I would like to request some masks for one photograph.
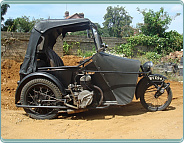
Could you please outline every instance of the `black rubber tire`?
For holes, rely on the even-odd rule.
[[[31,89],[32,88],[35,86],[41,87],[42,86],[46,87],[46,88],[50,89],[50,90],[53,94],[55,98],[60,99],[62,98],[62,95],[58,87],[50,81],[46,79],[34,79],[30,81],[23,87],[23,88],[21,92],[20,101],[22,105],[30,105],[27,100],[28,100],[28,94],[30,93],[28,93]],[[38,110],[48,110],[43,112],[47,112],[42,114],[30,108],[23,108],[28,115],[32,118],[37,119],[52,119],[57,117],[58,115],[58,110],[54,109],[46,109],[41,108]]]
[[[167,98],[164,104],[160,105],[157,105],[157,107],[150,106],[151,103],[148,103],[145,99],[145,94],[149,87],[153,86],[153,84],[149,84],[148,83],[147,88],[145,88],[143,93],[140,98],[140,101],[143,107],[149,111],[161,111],[166,109],[170,104],[172,100],[172,91],[170,87],[168,87],[166,88],[164,93]],[[157,85],[158,85],[162,84],[158,82]],[[167,83],[164,83],[164,87],[166,84]],[[153,97],[154,100],[154,95],[152,95]],[[162,97],[162,95],[159,97],[158,98]],[[155,89],[156,91],[156,88]],[[156,98],[155,99],[156,101]]]

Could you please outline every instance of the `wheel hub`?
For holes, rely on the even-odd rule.
[[[37,105],[41,105],[43,103],[42,100],[46,100],[46,98],[45,94],[41,93],[42,92],[37,92],[37,94],[35,96],[34,101]]]
[[[163,94],[165,89],[163,88],[159,89],[158,90],[155,94],[154,97],[157,98]]]

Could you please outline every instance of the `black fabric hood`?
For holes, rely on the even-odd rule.
[[[36,71],[36,52],[38,44],[40,44],[41,41],[44,41],[42,49],[47,50],[48,48],[53,49],[54,44],[55,45],[57,37],[62,34],[63,39],[64,38],[67,32],[83,31],[84,30],[90,29],[91,24],[92,24],[90,20],[86,18],[82,18],[78,19],[50,19],[41,21],[34,26],[31,32],[31,36],[30,37],[29,42],[24,60],[19,72],[21,74],[26,75]]]
[[[54,28],[63,28],[65,26],[73,26],[74,29],[73,30],[79,31],[77,30],[78,28],[77,24],[78,25],[83,24],[84,28],[85,31],[86,27],[85,26],[89,27],[89,25],[91,22],[89,19],[85,18],[81,18],[79,19],[51,19],[40,21],[39,23],[35,24],[34,28],[41,33],[45,33],[48,30]],[[70,32],[72,31],[68,31],[66,32]]]

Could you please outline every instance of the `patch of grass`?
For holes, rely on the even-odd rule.
[[[85,52],[80,49],[77,50],[77,55],[79,56],[86,57],[90,57],[96,52],[94,47],[91,51],[85,51]]]

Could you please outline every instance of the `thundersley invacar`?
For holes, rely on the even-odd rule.
[[[140,99],[142,105],[149,111],[158,111],[166,109],[172,101],[172,92],[169,84],[164,81],[168,78],[159,74],[153,74],[152,71],[153,63],[149,61],[141,65],[140,61],[111,55],[105,52],[107,45],[103,43],[101,37],[98,35],[97,28],[89,19],[82,18],[78,19],[45,20],[41,21],[34,26],[32,30],[26,54],[23,62],[20,68],[20,81],[18,81],[18,85],[15,96],[15,103],[17,107],[22,107],[31,118],[40,119],[49,119],[56,118],[59,113],[63,113],[65,112],[69,114],[83,112],[92,109],[105,109],[112,105],[116,105],[119,106],[129,104],[133,99],[135,94],[136,99]],[[77,66],[65,66],[62,60],[53,49],[57,39],[60,35],[63,40],[67,33],[76,32],[79,31],[86,31],[88,38],[92,38],[94,40],[94,44],[96,48],[96,53],[91,57],[82,61],[81,60]],[[138,75],[141,79],[137,83]]]

